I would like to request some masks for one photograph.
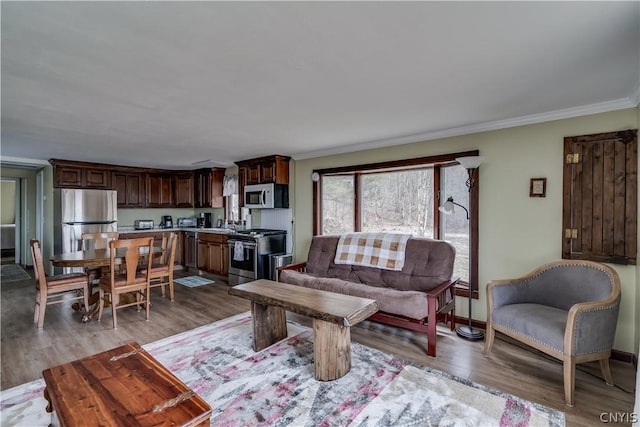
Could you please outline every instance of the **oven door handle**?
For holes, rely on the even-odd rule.
[[[230,247],[234,247],[236,242],[242,242],[244,247],[246,247],[252,249],[256,247],[256,243],[255,242],[251,242],[239,240],[229,240],[228,243]]]

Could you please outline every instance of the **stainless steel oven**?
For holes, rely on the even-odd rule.
[[[259,279],[270,279],[269,258],[271,254],[284,252],[286,244],[286,231],[280,230],[253,229],[253,230],[238,231],[228,236],[229,254],[229,283],[231,286]]]
[[[259,257],[256,252],[256,242],[244,241],[229,239],[229,253],[230,259],[229,274],[238,276],[252,280],[256,279],[256,273],[258,269],[258,261]]]

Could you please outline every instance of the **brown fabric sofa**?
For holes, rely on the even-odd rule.
[[[440,321],[449,322],[452,331],[455,326],[455,284],[458,279],[452,277],[456,249],[448,242],[424,238],[409,238],[406,249],[405,261],[402,271],[395,271],[369,267],[334,263],[339,236],[315,236],[312,241],[306,262],[278,268],[278,281],[291,284],[333,292],[374,299],[378,302],[380,310],[368,319],[426,333],[428,338],[427,355],[436,357],[436,323]]]

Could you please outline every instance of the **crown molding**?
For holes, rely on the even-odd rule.
[[[4,156],[0,156],[0,167],[9,167],[32,168],[40,168],[44,166],[50,166],[49,162],[45,160],[39,159],[35,159],[14,157]]]
[[[557,120],[577,117],[637,107],[640,102],[640,83],[630,97],[615,100],[558,110],[537,114],[477,124],[391,138],[353,144],[322,150],[301,153],[290,155],[295,160],[300,160],[379,148],[458,136],[509,128]]]

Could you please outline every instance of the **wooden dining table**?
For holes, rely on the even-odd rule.
[[[54,266],[61,267],[101,267],[110,265],[110,249],[104,249],[82,250],[80,251],[55,254],[49,259]],[[153,246],[153,256],[160,256],[163,251],[161,247]],[[124,259],[126,250],[123,249],[116,252],[116,258],[121,260]]]
[[[83,268],[106,267],[110,266],[111,252],[109,248],[105,249],[99,249],[83,250],[58,254],[55,254],[49,258],[53,266],[67,268]],[[96,292],[89,296],[89,303],[92,308],[82,316],[82,322],[85,323],[98,313],[99,305],[99,293]],[[115,258],[122,261],[125,257],[126,253],[126,249],[122,248],[117,250]],[[154,257],[162,255],[163,251],[161,247],[154,246],[152,250]],[[80,310],[81,306],[78,304],[74,304],[74,309]]]

